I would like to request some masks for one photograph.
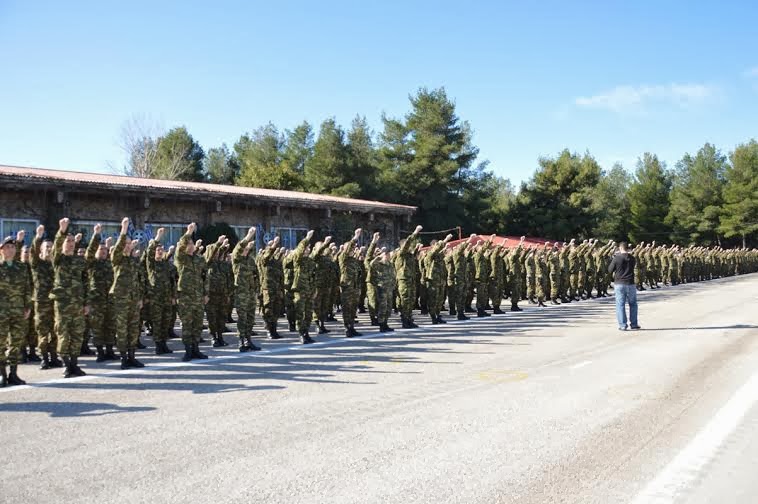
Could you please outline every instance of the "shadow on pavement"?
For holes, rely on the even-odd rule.
[[[134,413],[152,411],[157,408],[140,406],[126,407],[108,403],[72,402],[25,402],[21,403],[8,403],[0,404],[0,412],[29,413],[27,412],[49,413],[50,417],[77,417],[100,416],[123,413]]]

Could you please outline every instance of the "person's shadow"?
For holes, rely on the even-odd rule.
[[[123,413],[134,413],[152,411],[157,409],[153,407],[135,406],[126,407],[115,404],[103,403],[77,402],[21,402],[19,403],[6,403],[0,404],[0,413],[5,412],[27,413],[28,412],[47,413],[52,417],[77,417],[100,416]]]

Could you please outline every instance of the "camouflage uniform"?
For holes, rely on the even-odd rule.
[[[228,248],[218,243],[215,243],[208,246],[205,251],[206,267],[206,283],[208,287],[208,301],[205,308],[208,322],[209,331],[212,337],[214,347],[227,346],[222,336],[228,313],[226,297],[228,295],[227,276],[224,271],[224,265],[223,256]]]
[[[255,246],[245,256],[244,251],[252,239],[242,238],[232,251],[232,267],[234,278],[235,305],[237,310],[237,327],[239,342],[239,348],[241,352],[258,349],[251,341],[251,337],[254,333],[253,328],[254,324],[258,287],[258,272],[256,262]]]
[[[156,260],[155,255],[156,248],[161,243],[157,240],[151,240],[146,251],[146,261],[148,285],[150,296],[150,318],[152,322],[152,333],[156,348],[155,349],[156,354],[172,353],[167,344],[168,335],[172,326],[174,307],[176,296],[176,287],[170,262],[164,258],[163,260]]]
[[[354,328],[355,320],[361,285],[364,281],[361,275],[361,261],[354,256],[356,241],[353,239],[345,243],[344,249],[339,258],[341,301],[343,321],[346,331],[346,336],[349,337],[360,335]]]
[[[371,259],[368,265],[368,281],[371,285],[376,295],[376,306],[377,318],[380,331],[385,332],[392,331],[387,324],[391,309],[392,296],[395,286],[397,274],[392,261],[383,262],[379,256]]]
[[[2,373],[2,380],[0,386],[6,386],[6,362],[10,365],[11,374],[8,378],[7,383],[13,385],[26,383],[17,376],[17,367],[21,359],[21,349],[26,347],[26,332],[28,325],[26,317],[32,306],[32,288],[29,275],[29,271],[26,265],[16,260],[9,262],[4,261],[0,262],[0,284],[3,294],[0,298],[0,327],[3,333],[0,339],[0,366]],[[21,245],[17,244],[19,250]]]
[[[417,264],[415,254],[415,250],[417,239],[416,235],[412,234],[406,239],[398,250],[395,261],[397,278],[397,285],[400,302],[399,307],[404,328],[409,328],[416,327],[412,320],[412,313],[416,298],[415,293],[415,277]]]
[[[308,343],[312,342],[308,333],[312,321],[313,309],[313,285],[316,266],[314,259],[312,257],[317,257],[322,253],[323,244],[317,247],[310,256],[305,253],[309,242],[309,238],[303,238],[291,255],[294,268],[294,274],[292,288],[294,295],[294,304],[297,327],[302,343]]]
[[[141,321],[140,312],[140,303],[143,293],[139,274],[140,260],[124,255],[127,239],[126,234],[120,234],[115,246],[111,251],[111,260],[114,278],[109,294],[114,300],[114,308],[116,316],[115,328],[117,345],[122,358],[122,366],[129,358],[133,358],[133,353],[136,348],[140,332]]]
[[[113,347],[115,343],[113,299],[109,294],[113,281],[113,269],[109,259],[97,259],[96,254],[101,243],[101,234],[93,234],[85,254],[88,273],[87,303],[90,309],[88,316],[89,325],[98,354],[98,362],[117,358],[113,352]],[[105,352],[103,346],[108,347]]]
[[[424,272],[424,277],[422,282],[425,286],[427,294],[427,302],[428,312],[431,318],[433,324],[445,323],[440,314],[444,303],[444,289],[447,278],[443,256],[447,242],[443,241],[437,241],[426,253],[423,258]]]
[[[64,358],[64,362],[76,363],[82,345],[85,323],[83,310],[85,305],[85,287],[82,280],[86,264],[84,258],[76,255],[65,255],[61,252],[67,235],[58,231],[55,238],[52,253],[52,261],[54,273],[54,285],[50,295],[54,302],[54,311],[55,329],[58,339],[58,353]]]
[[[207,285],[203,278],[205,271],[205,260],[197,254],[189,255],[186,250],[192,239],[192,233],[186,232],[178,241],[175,252],[175,264],[177,268],[178,279],[177,288],[177,310],[182,326],[182,341],[191,356],[196,355],[203,328],[203,303],[207,290]]]
[[[52,262],[48,259],[43,261],[40,256],[43,239],[34,237],[30,252],[30,263],[33,281],[34,317],[34,323],[37,334],[38,349],[43,360],[42,369],[46,369],[50,367],[58,367],[63,364],[57,359],[57,336],[53,328],[54,317],[53,302],[50,296],[53,286],[54,276]]]

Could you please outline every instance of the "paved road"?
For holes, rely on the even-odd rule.
[[[347,340],[337,337],[304,349],[291,340],[264,345],[264,353],[239,355],[230,348],[212,353],[216,358],[200,364],[180,364],[177,358],[147,358],[149,368],[119,372],[112,365],[89,369],[93,374],[82,379],[51,381],[59,371],[37,371],[23,365],[24,376],[37,385],[0,390],[0,421],[4,466],[0,483],[0,502],[133,503],[478,503],[755,502],[758,484],[752,473],[758,454],[758,308],[758,275],[641,293],[641,332],[617,332],[610,298],[557,307],[383,335],[368,331],[365,338]]]

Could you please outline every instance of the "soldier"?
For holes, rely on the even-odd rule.
[[[317,317],[318,334],[325,334],[331,332],[324,326],[331,308],[332,294],[332,264],[331,249],[323,244],[317,244],[311,255],[315,265],[315,282],[313,286],[315,293],[313,301],[313,309]]]
[[[502,298],[504,289],[504,254],[505,248],[501,245],[497,245],[490,254],[490,265],[489,269],[490,273],[489,284],[489,296],[494,314],[501,314],[505,313],[501,309]]]
[[[129,225],[129,220],[126,216],[122,221],[120,235],[115,245],[111,251],[111,261],[113,268],[113,283],[109,292],[114,300],[114,308],[116,316],[116,338],[121,360],[121,369],[140,368],[145,366],[135,358],[135,351],[140,332],[141,320],[140,312],[143,303],[142,292],[142,287],[139,274],[140,264],[139,259],[133,256],[137,248],[138,240],[129,240],[127,236]]]
[[[545,307],[544,302],[546,298],[546,285],[549,273],[548,269],[546,256],[548,252],[547,248],[550,243],[546,241],[542,249],[537,249],[534,254],[535,274],[535,290],[538,306]]]
[[[376,303],[377,319],[380,332],[391,332],[394,330],[388,326],[388,320],[391,310],[392,298],[396,280],[396,273],[391,255],[384,247],[379,254],[371,259],[368,266],[368,281],[372,286],[376,296]],[[372,243],[374,245],[378,242],[379,236],[377,232],[374,236]]]
[[[560,283],[561,279],[561,263],[560,252],[558,248],[559,244],[555,242],[552,247],[552,251],[549,251],[547,257],[549,281],[550,285],[550,297],[552,305],[556,305],[560,304],[558,300],[560,293],[561,287]]]
[[[560,283],[559,296],[562,303],[570,303],[572,300],[569,295],[570,287],[570,265],[569,256],[570,250],[567,243],[563,241],[563,245],[559,253],[560,271]]]
[[[375,252],[380,235],[377,231],[372,237],[372,240],[367,249],[365,254],[363,263],[366,273],[365,277],[367,305],[371,324],[373,326],[378,326],[377,307],[376,290],[374,284],[370,281],[369,274],[371,263],[375,257]]]
[[[19,244],[10,236],[4,239],[0,245],[0,252],[2,256],[2,262],[0,266],[0,284],[4,293],[0,300],[0,327],[3,333],[0,351],[0,387],[22,385],[27,383],[18,376],[17,371],[21,356],[21,348],[26,345],[25,336],[27,321],[31,315],[32,297],[32,290],[28,268],[15,260],[17,255],[17,249],[23,241],[23,233]],[[6,369],[6,361],[9,366],[9,374]]]
[[[108,243],[101,243],[102,224],[96,224],[93,229],[93,234],[85,253],[85,259],[87,267],[87,303],[90,308],[87,318],[96,348],[97,356],[96,361],[101,362],[117,359],[113,349],[115,342],[115,334],[113,328],[113,299],[109,294],[113,281],[113,271],[111,263],[108,257],[109,251]]]
[[[86,374],[78,365],[78,359],[81,349],[85,323],[84,318],[89,313],[89,308],[85,303],[85,288],[83,282],[83,275],[86,265],[84,258],[75,254],[76,245],[82,238],[81,233],[74,236],[67,232],[70,222],[68,218],[59,220],[59,229],[56,235],[52,253],[52,260],[54,275],[54,284],[50,295],[54,302],[55,328],[58,338],[58,353],[62,356],[65,367],[64,377],[82,376]]]
[[[318,243],[311,257],[310,242],[315,232],[311,229],[292,253],[292,258],[294,273],[292,288],[294,295],[294,304],[296,321],[301,343],[306,344],[315,342],[309,335],[309,328],[312,320],[313,310],[312,304],[313,300],[313,284],[316,265],[313,257],[319,257],[332,239],[328,236],[323,243]]]
[[[226,297],[227,293],[227,277],[223,270],[224,255],[230,244],[225,235],[221,235],[215,244],[210,245],[205,249],[206,271],[206,283],[208,287],[208,300],[206,306],[206,313],[213,347],[222,347],[228,345],[223,338],[224,325],[227,315]]]
[[[159,228],[154,239],[150,241],[146,253],[146,262],[148,285],[150,296],[150,318],[152,322],[152,332],[155,345],[155,355],[174,353],[166,344],[173,319],[174,306],[176,305],[176,287],[170,262],[167,258],[162,241],[165,235],[165,228]]]
[[[536,264],[535,262],[536,250],[533,245],[527,250],[525,257],[525,263],[524,263],[526,274],[526,287],[527,289],[526,296],[530,304],[538,304],[535,299],[536,291]]]
[[[34,327],[34,314],[33,303],[30,303],[30,313],[25,325],[25,344],[21,347],[22,355],[22,362],[41,362],[41,358],[36,354],[37,342],[37,336]],[[33,280],[30,262],[30,250],[28,246],[23,246],[25,233],[24,229],[17,232],[16,242],[17,244],[14,262],[18,262],[26,269],[29,283],[33,295]]]
[[[412,234],[402,241],[395,258],[397,278],[397,285],[400,303],[399,309],[401,313],[402,327],[406,329],[419,327],[413,321],[412,315],[413,307],[415,303],[415,278],[417,242],[418,235],[423,228],[418,225]]]
[[[444,304],[444,288],[447,278],[443,256],[445,250],[447,245],[452,239],[452,235],[448,234],[443,241],[434,242],[423,258],[424,266],[424,277],[422,282],[425,286],[427,294],[427,308],[433,324],[447,323],[441,316],[441,310]]]
[[[473,233],[467,241],[459,243],[452,252],[453,286],[455,300],[454,305],[456,307],[458,320],[470,320],[465,314],[468,279],[469,268],[468,267],[468,258],[472,241],[478,237]]]
[[[478,243],[475,250],[474,254],[476,293],[477,317],[487,317],[491,315],[486,312],[486,307],[489,296],[488,284],[489,278],[489,251],[495,236],[491,235],[488,241]]]
[[[359,249],[358,258],[360,262],[360,289],[358,307],[358,313],[366,313],[366,302],[368,283],[366,280],[367,273],[365,261],[367,248],[364,246]]]
[[[57,337],[53,327],[54,315],[53,302],[50,296],[54,281],[53,268],[51,260],[52,241],[43,239],[45,231],[44,225],[39,225],[36,230],[36,235],[32,243],[30,254],[30,264],[32,273],[34,306],[34,321],[38,342],[38,348],[42,361],[40,368],[44,370],[56,367],[62,367],[64,363],[57,357]]]
[[[256,263],[255,242],[256,227],[251,227],[244,238],[237,243],[232,252],[232,267],[234,275],[234,282],[235,304],[237,311],[237,326],[239,341],[239,351],[244,352],[261,350],[258,346],[253,343],[251,339],[253,332],[258,286],[257,288],[258,276]]]
[[[281,292],[284,288],[284,266],[280,267],[279,252],[278,245],[281,238],[277,236],[269,242],[258,257],[258,267],[260,275],[261,301],[263,316],[269,339],[280,339],[281,337],[277,331],[277,322],[279,315],[279,302],[280,296],[284,302],[285,293]],[[293,304],[291,311],[294,317],[294,294],[290,289]],[[294,265],[291,265],[292,271],[292,278],[294,281]]]
[[[205,271],[205,261],[196,249],[197,243],[192,243],[192,236],[198,226],[192,222],[177,244],[174,261],[177,268],[178,277],[177,290],[177,308],[182,327],[182,341],[186,351],[181,361],[189,361],[193,359],[207,359],[207,356],[199,351],[199,342],[201,337],[203,325],[203,305],[208,302],[207,286],[203,278]]]
[[[346,337],[360,336],[361,334],[354,328],[358,300],[360,296],[360,285],[363,281],[361,274],[360,260],[355,256],[354,251],[363,230],[359,228],[355,230],[353,238],[344,244],[341,249],[339,256],[340,279],[341,301],[343,321],[346,331]]]
[[[522,260],[525,251],[523,245],[525,238],[526,237],[522,236],[519,243],[516,248],[510,251],[508,257],[508,268],[510,273],[511,311],[514,312],[523,311],[518,305],[518,303],[521,299],[522,269]]]

